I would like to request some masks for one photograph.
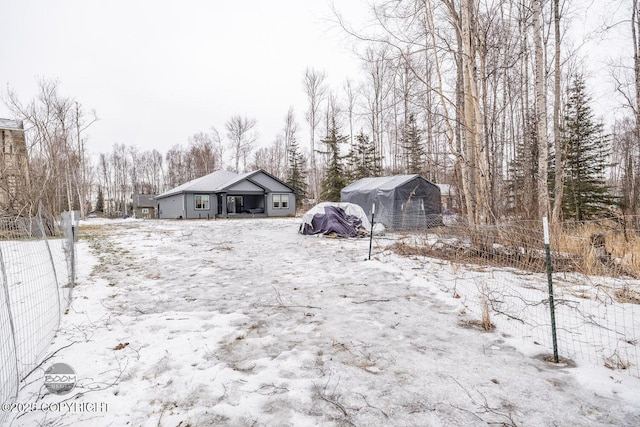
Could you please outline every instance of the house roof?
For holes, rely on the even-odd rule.
[[[214,193],[223,192],[242,181],[247,180],[265,190],[271,191],[263,185],[251,179],[254,176],[261,173],[279,182],[294,191],[290,186],[264,171],[260,169],[243,174],[237,174],[233,172],[224,170],[219,170],[210,174],[193,180],[165,192],[157,196],[156,199],[182,193],[190,193],[201,192]]]
[[[421,175],[416,174],[410,175],[399,175],[384,177],[363,178],[345,187],[343,191],[347,192],[354,191],[385,190],[391,190],[408,182]]]
[[[244,180],[249,180],[254,184],[266,190],[270,191],[274,190],[271,188],[267,188],[266,184],[262,184],[250,178],[257,176],[255,175],[261,174],[266,176],[278,182],[288,188],[295,193],[295,189],[286,183],[263,170],[259,169],[254,171],[239,175],[225,184],[223,188],[218,189],[221,191],[225,190],[240,182]]]
[[[256,171],[254,171],[238,175],[225,183],[224,183],[223,187],[222,187],[217,190],[224,190],[229,188],[244,180],[248,179],[252,176],[256,174],[258,172],[260,172],[260,170]],[[252,181],[252,183],[253,183],[264,189],[265,189],[265,187],[259,184]]]
[[[23,125],[21,121],[0,118],[0,128],[5,129],[23,130]]]
[[[155,197],[159,198],[187,192],[215,192],[225,184],[238,176],[236,173],[224,170],[219,170],[209,174],[195,179],[169,190]]]
[[[134,194],[133,197],[133,203],[134,207],[155,207],[156,203],[154,199],[156,195],[150,194]]]

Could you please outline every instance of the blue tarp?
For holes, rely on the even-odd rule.
[[[324,206],[324,213],[316,213],[312,218],[310,223],[306,222],[301,225],[301,233],[307,235],[321,234],[326,235],[334,233],[340,237],[356,237],[365,235],[369,232],[363,226],[362,220],[357,216],[348,214],[341,207],[335,206]]]

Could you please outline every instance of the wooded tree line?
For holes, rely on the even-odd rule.
[[[259,167],[292,184],[299,192],[298,199],[329,200],[339,198],[339,188],[360,177],[418,172],[433,182],[451,184],[457,189],[459,208],[471,224],[491,223],[505,217],[536,219],[548,215],[555,224],[564,219],[582,220],[610,213],[611,206],[620,206],[626,214],[637,215],[640,204],[640,23],[637,0],[625,0],[626,18],[621,24],[632,41],[633,51],[622,52],[621,64],[601,79],[614,79],[621,105],[627,113],[607,132],[595,114],[580,52],[565,41],[572,25],[570,17],[586,11],[580,3],[559,0],[396,0],[375,2],[371,10],[372,24],[361,31],[343,20],[338,10],[334,10],[335,22],[353,42],[362,64],[362,73],[339,87],[330,87],[326,73],[309,67],[301,77],[301,88],[307,96],[307,108],[297,117],[293,108],[283,114],[282,129],[268,145],[258,143],[256,119],[240,115],[231,116],[222,128],[194,134],[185,145],[175,145],[166,153],[117,144],[92,163],[86,153],[84,134],[96,115],[84,111],[79,103],[59,95],[57,82],[41,81],[39,96],[26,106],[9,90],[8,105],[32,129],[29,150],[35,200],[42,200],[53,213],[66,208],[89,209],[98,192],[122,214],[133,193],[158,193],[223,167],[241,172]],[[308,127],[307,137],[300,132],[301,122]]]
[[[367,108],[359,110],[368,118],[368,132],[384,173],[417,172],[436,182],[454,184],[459,191],[460,207],[471,224],[491,223],[503,217],[538,219],[547,215],[555,224],[562,220],[581,220],[611,214],[618,206],[627,214],[638,215],[638,164],[640,97],[640,73],[638,0],[623,1],[626,16],[611,18],[611,25],[600,19],[612,31],[623,31],[633,42],[633,50],[621,51],[620,66],[610,66],[609,75],[599,76],[602,82],[616,80],[621,107],[628,113],[607,133],[596,115],[585,75],[590,70],[580,51],[571,44],[572,16],[589,14],[589,3],[557,0],[402,0],[398,1],[377,1],[372,8],[372,23],[361,30],[352,27],[334,10],[336,23],[357,42],[367,78],[357,95]],[[349,90],[345,90],[345,105],[351,105]]]

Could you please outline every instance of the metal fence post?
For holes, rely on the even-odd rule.
[[[75,287],[75,273],[76,268],[75,259],[76,259],[75,254],[75,249],[76,229],[75,231],[76,212],[72,210],[71,215],[71,231],[70,236],[71,242],[70,241],[71,252],[71,275],[70,282],[71,288]]]
[[[372,206],[371,223],[370,239],[369,246],[369,251],[368,260],[372,259],[371,258],[372,245],[373,235],[374,220],[375,212],[375,202]]]
[[[555,309],[552,276],[552,267],[550,247],[550,240],[548,222],[547,217],[542,217],[543,223],[544,240],[546,256],[546,267],[548,286],[549,300],[552,334],[554,361],[555,363],[559,363],[557,344],[557,335],[555,315]]]

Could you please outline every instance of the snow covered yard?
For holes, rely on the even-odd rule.
[[[409,426],[448,425],[640,425],[640,379],[600,366],[555,367],[535,356],[549,351],[498,330],[489,333],[473,326],[478,319],[460,311],[460,301],[441,291],[438,281],[460,272],[440,262],[417,263],[378,248],[371,261],[366,261],[369,241],[365,239],[330,239],[298,235],[298,219],[264,219],[256,220],[184,221],[117,221],[85,223],[78,249],[80,275],[71,306],[48,353],[57,353],[27,380],[17,402],[46,404],[56,410],[28,412],[8,419],[14,425],[158,426],[332,425],[404,425]],[[72,365],[78,376],[76,388],[68,395],[47,395],[43,385],[43,370],[54,361]],[[393,235],[377,244],[391,244]]]

